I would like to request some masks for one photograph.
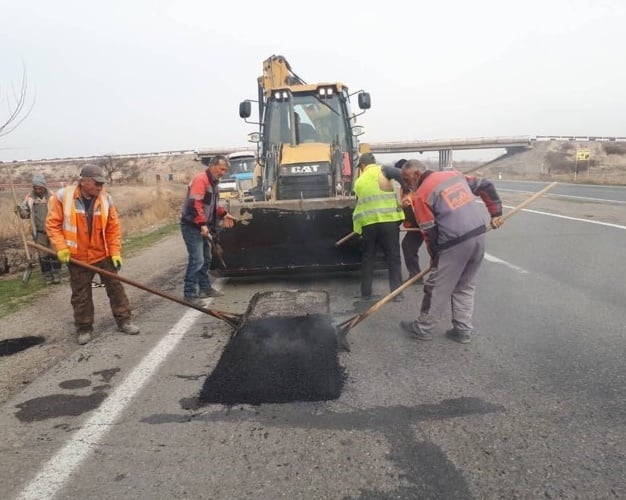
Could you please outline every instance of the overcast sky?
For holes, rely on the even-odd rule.
[[[371,93],[372,108],[357,120],[367,130],[362,139],[369,142],[472,137],[557,134],[626,136],[626,3],[622,0],[473,0],[343,2],[237,2],[135,0],[102,2],[55,0],[0,0],[0,123],[4,122],[12,85],[19,86],[23,64],[28,74],[29,102],[36,98],[32,112],[16,131],[0,139],[0,161],[219,147],[249,146],[245,136],[256,129],[238,118],[239,101],[256,98],[256,78],[260,75],[263,60],[274,53],[284,55],[296,73],[309,82],[341,81],[353,91],[364,89]]]

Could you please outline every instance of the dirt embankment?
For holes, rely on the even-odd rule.
[[[577,182],[601,184],[626,184],[626,143],[619,142],[573,141],[537,141],[531,149],[515,149],[479,167],[480,174],[493,178],[518,178],[540,180],[556,180],[564,182]]]

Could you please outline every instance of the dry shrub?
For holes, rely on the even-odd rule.
[[[626,144],[618,143],[604,143],[603,146],[604,152],[608,155],[626,155]]]
[[[178,219],[186,191],[185,186],[170,185],[166,187],[156,186],[128,185],[124,186],[116,185],[110,191],[121,221],[123,236],[126,236],[147,231],[164,224],[174,222]]]

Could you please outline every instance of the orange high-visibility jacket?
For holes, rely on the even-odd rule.
[[[65,248],[69,248],[73,258],[91,264],[98,262],[109,256],[121,256],[121,229],[116,209],[109,194],[103,190],[98,197],[93,200],[93,212],[91,237],[89,237],[86,212],[78,186],[74,185],[59,189],[49,200],[49,207],[46,222],[46,231],[53,247],[58,251]]]

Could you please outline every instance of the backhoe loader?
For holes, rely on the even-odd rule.
[[[358,157],[368,147],[357,140],[364,130],[355,124],[357,115],[351,111],[350,98],[357,94],[359,109],[370,109],[370,95],[362,90],[350,95],[346,86],[338,82],[309,84],[295,74],[284,57],[274,55],[263,61],[263,73],[258,79],[258,101],[245,100],[239,104],[239,117],[258,126],[258,131],[249,134],[248,140],[257,144],[257,161],[251,193],[253,201],[227,200],[229,210],[239,221],[233,228],[220,232],[219,239],[226,266],[213,270],[222,276],[235,276],[292,272],[315,272],[354,270],[360,268],[361,250],[358,238],[336,247],[336,241],[352,231],[352,214],[356,201],[352,189]],[[253,101],[258,103],[258,121],[250,121]]]

